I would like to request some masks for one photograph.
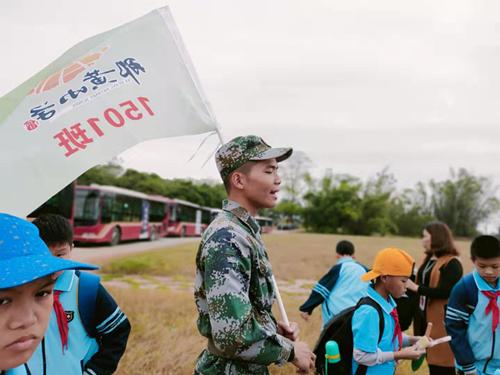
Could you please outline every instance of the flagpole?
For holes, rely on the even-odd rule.
[[[276,294],[276,298],[278,306],[282,320],[287,326],[290,326],[289,320],[282,300],[275,277],[272,274],[272,279],[273,287],[274,289]],[[216,130],[217,134],[222,145],[223,143],[224,145],[224,140],[218,124],[217,123]]]

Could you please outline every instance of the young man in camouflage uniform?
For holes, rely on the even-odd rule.
[[[277,173],[277,163],[286,159],[293,153],[291,148],[272,148],[257,136],[236,137],[221,147],[216,154],[216,163],[227,191],[229,199],[223,203],[223,210],[204,232],[196,259],[195,299],[199,315],[197,324],[200,333],[208,339],[208,346],[198,357],[195,374],[212,375],[268,374],[268,365],[292,362],[301,373],[307,373],[314,365],[314,355],[304,342],[297,341],[298,327],[295,322],[287,326],[282,322],[276,322],[271,310],[275,295],[272,279],[272,269],[260,233],[260,229],[254,217],[259,209],[275,207],[277,200],[277,195],[281,181]]]

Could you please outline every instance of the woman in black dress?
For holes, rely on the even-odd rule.
[[[431,337],[435,339],[447,335],[444,324],[445,307],[453,286],[462,278],[463,270],[453,239],[451,231],[444,222],[430,222],[424,227],[422,235],[422,243],[426,257],[417,272],[416,283],[408,280],[408,289],[418,294],[418,306],[414,318],[414,335],[423,335],[428,321],[433,323]],[[448,343],[427,349],[427,359],[430,375],[455,375],[454,362],[454,356]]]

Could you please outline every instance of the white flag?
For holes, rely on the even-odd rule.
[[[25,216],[88,169],[145,140],[209,132],[217,129],[215,120],[169,10],[165,7],[156,10],[136,20],[81,42],[43,70],[0,100],[0,211]]]

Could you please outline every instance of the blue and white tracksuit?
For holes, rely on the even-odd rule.
[[[354,306],[359,300],[367,295],[369,283],[361,281],[361,276],[366,273],[367,269],[362,265],[354,260],[352,257],[344,256],[338,260],[337,264],[331,268],[329,272],[320,279],[313,289],[308,299],[303,305],[299,307],[299,310],[310,314],[317,305],[322,304],[322,308],[323,328],[331,318],[347,308]]]
[[[452,336],[451,347],[455,356],[456,366],[459,370],[466,372],[476,370],[478,375],[500,375],[500,325],[492,332],[492,313],[485,315],[485,310],[490,300],[480,291],[499,291],[500,283],[498,279],[495,289],[483,279],[476,270],[470,274],[465,276],[452,290],[446,312],[445,321],[448,334]],[[475,296],[477,290],[477,304]]]

